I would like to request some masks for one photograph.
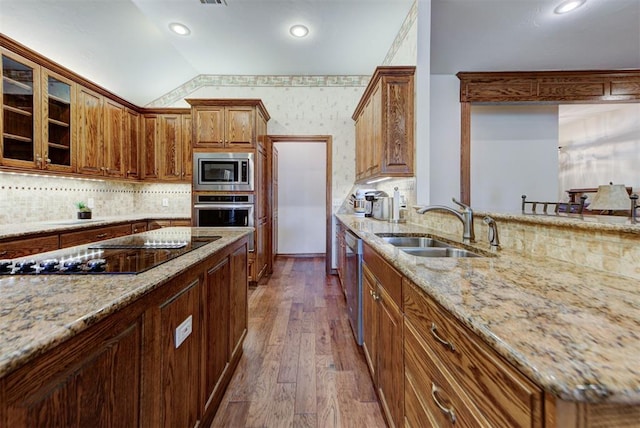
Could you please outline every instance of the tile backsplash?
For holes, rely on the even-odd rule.
[[[72,219],[76,217],[76,202],[88,203],[89,199],[93,199],[94,206],[92,210],[95,218],[123,215],[131,213],[155,213],[190,217],[191,191],[191,184],[136,183],[22,174],[0,173],[0,225],[29,222]]]

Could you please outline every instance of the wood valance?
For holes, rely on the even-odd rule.
[[[461,72],[456,75],[460,80],[460,102],[485,103],[537,102],[554,103],[591,102],[635,102],[640,101],[640,70],[604,70],[600,71],[531,71],[509,72]]]

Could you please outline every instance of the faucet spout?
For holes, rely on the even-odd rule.
[[[423,214],[430,211],[443,211],[455,215],[463,224],[463,242],[468,243],[475,242],[475,237],[473,221],[473,210],[468,206],[458,201],[452,197],[452,201],[461,207],[462,211],[457,210],[443,205],[432,205],[424,207],[417,210],[417,214]]]

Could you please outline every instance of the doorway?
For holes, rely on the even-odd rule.
[[[331,218],[332,136],[268,136],[268,145],[269,163],[271,174],[271,184],[270,193],[272,226],[271,241],[272,253],[274,257],[279,254],[310,256],[324,255],[327,275],[331,273],[332,240],[331,235]]]

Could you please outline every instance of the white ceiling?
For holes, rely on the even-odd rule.
[[[414,0],[227,0],[228,5],[202,5],[199,0],[0,0],[0,32],[138,105],[144,105],[172,90],[200,74],[268,75],[368,75],[383,61]],[[560,0],[431,0],[432,22],[431,73],[452,74],[459,71],[560,69],[640,68],[640,0],[589,0],[585,6],[572,14],[559,16],[551,12]],[[311,29],[310,37],[294,41],[287,32],[293,23],[303,23]],[[186,24],[193,32],[187,38],[169,33],[168,23],[177,21]],[[419,0],[419,7],[429,7],[429,0]]]

